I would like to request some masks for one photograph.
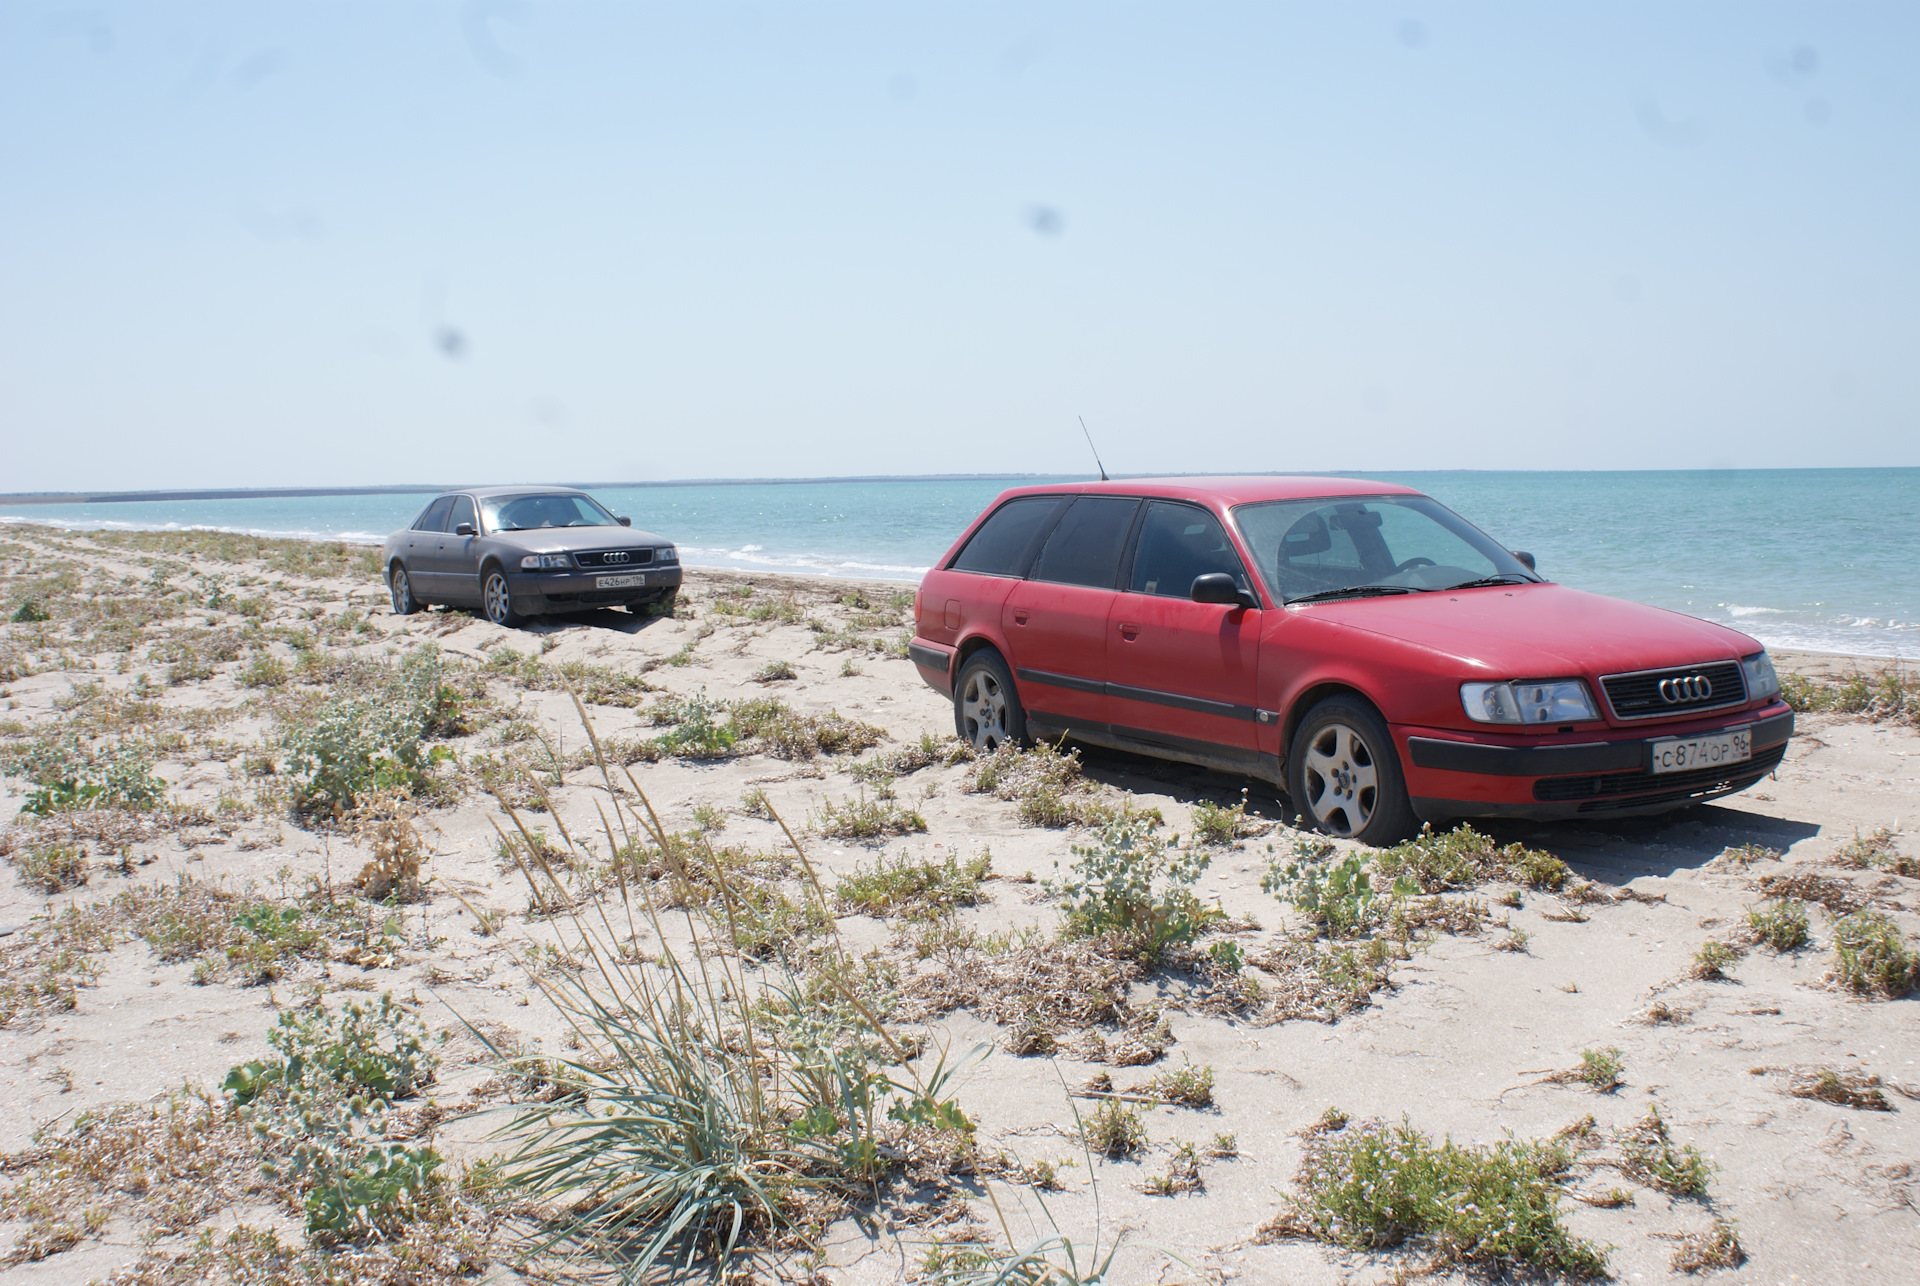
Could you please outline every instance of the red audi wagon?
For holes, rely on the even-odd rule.
[[[1511,551],[1424,493],[1377,482],[1309,477],[1239,477],[1021,487],[1002,494],[921,581],[910,656],[927,682],[953,699],[957,733],[977,750],[1063,737],[1271,780],[1320,829],[1371,844],[1390,844],[1429,822],[1486,817],[1559,818],[1657,813],[1748,788],[1778,766],[1794,727],[1770,659],[1754,639],[1713,622],[1559,586],[1535,573],[1531,555]]]

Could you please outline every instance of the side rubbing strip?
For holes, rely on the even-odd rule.
[[[1101,695],[1106,695],[1108,685],[1101,682],[1073,676],[1035,670],[1022,669],[1016,672],[1018,679],[1024,682]]]
[[[1258,711],[1253,707],[1193,697],[1182,694],[1095,681],[1074,676],[1021,668],[1016,675],[1023,682],[1144,702],[1249,722],[1258,720]]]
[[[1181,694],[1109,683],[1106,687],[1109,696],[1160,705],[1249,722],[1256,721],[1258,711],[1253,707],[1188,696]]]

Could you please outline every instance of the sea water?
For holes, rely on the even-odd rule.
[[[1534,552],[1541,574],[1557,581],[1734,625],[1772,647],[1920,658],[1920,469],[1639,472],[1518,472],[1348,473],[1417,487],[1451,507],[1509,547]],[[688,566],[914,581],[941,556],[973,517],[1007,486],[1054,480],[1020,478],[667,485],[594,489],[606,506],[678,544]],[[403,494],[0,506],[0,522],[39,522],[79,528],[213,528],[272,535],[373,542],[410,521],[432,494]]]

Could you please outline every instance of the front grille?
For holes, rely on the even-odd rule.
[[[1581,812],[1664,802],[1749,785],[1773,771],[1783,759],[1786,743],[1759,749],[1747,762],[1685,772],[1658,775],[1642,771],[1541,779],[1534,784],[1534,799],[1543,802],[1594,801],[1582,804]]]
[[[1603,677],[1601,683],[1616,717],[1625,720],[1676,716],[1742,704],[1747,700],[1740,663],[1732,661]]]
[[[575,559],[579,566],[592,568],[639,567],[651,565],[654,558],[654,551],[651,547],[627,550],[583,552],[574,554]]]

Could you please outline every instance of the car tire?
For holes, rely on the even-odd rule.
[[[396,562],[391,569],[388,580],[391,598],[392,613],[401,617],[417,613],[424,605],[415,598],[410,577],[403,564]]]
[[[1390,846],[1416,833],[1419,827],[1406,791],[1404,775],[1387,725],[1371,704],[1356,696],[1327,697],[1311,709],[1294,734],[1288,758],[1288,790],[1303,823],[1329,834],[1377,847]]]
[[[1024,711],[1012,676],[1000,653],[985,647],[971,655],[962,666],[953,686],[953,694],[956,734],[977,754],[989,754],[1006,744],[1021,746],[1030,745]]]
[[[512,609],[510,587],[503,570],[498,564],[490,564],[481,570],[483,611],[489,621],[504,628],[514,628],[522,624],[525,618]]]
[[[648,605],[660,616],[668,618],[674,617],[676,609],[678,589],[674,588],[663,592]],[[642,608],[643,615],[646,609]]]

